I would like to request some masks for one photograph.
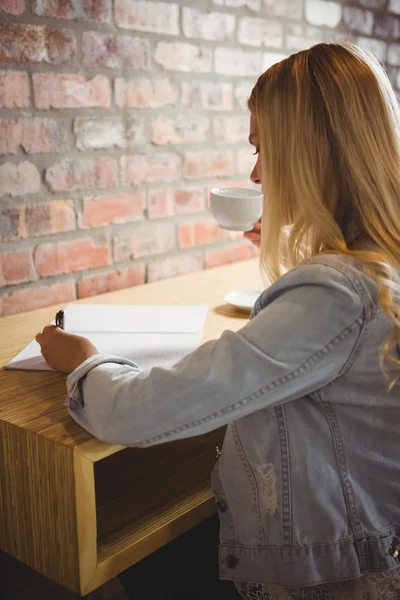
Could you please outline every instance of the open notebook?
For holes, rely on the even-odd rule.
[[[103,305],[71,304],[65,310],[65,331],[86,337],[103,353],[108,353],[133,360],[143,369],[159,366],[170,366],[197,348],[201,344],[203,326],[207,315],[208,306],[148,305]],[[8,369],[35,370],[51,370],[44,360],[40,352],[40,346],[33,340],[14,358],[4,367]]]

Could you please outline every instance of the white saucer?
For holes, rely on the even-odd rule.
[[[262,291],[248,291],[244,290],[242,291],[232,291],[228,293],[224,296],[224,299],[227,303],[240,309],[248,311],[252,309],[257,299],[261,295]]]

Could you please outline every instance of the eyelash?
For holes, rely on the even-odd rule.
[[[255,152],[253,152],[253,155],[258,155],[259,154],[259,150],[255,150]]]

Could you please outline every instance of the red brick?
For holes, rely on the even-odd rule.
[[[136,193],[129,193],[125,194],[101,196],[96,198],[90,197],[83,198],[83,211],[79,223],[81,228],[95,227],[99,227],[112,224],[124,223],[142,219],[145,205],[145,200],[144,193],[140,192]]]
[[[21,220],[22,208],[3,208],[0,212],[0,241],[7,241],[17,239],[20,235]]]
[[[148,219],[154,219],[183,214],[189,214],[199,212],[204,209],[204,193],[202,188],[190,188],[186,187],[185,189],[162,189],[149,191],[148,210]]]
[[[234,37],[236,22],[236,17],[228,13],[210,12],[202,12],[192,8],[183,7],[182,11],[183,27],[183,32],[186,38],[197,38],[214,41],[231,41]]]
[[[255,252],[250,245],[241,244],[239,245],[212,251],[206,253],[205,262],[205,268],[211,268],[222,265],[247,259],[254,256]]]
[[[276,21],[251,17],[245,17],[241,19],[239,24],[238,39],[240,43],[258,47],[264,46],[269,47],[278,48],[282,47],[283,41],[283,25],[280,21]]]
[[[207,117],[186,114],[175,118],[164,117],[160,115],[151,121],[151,141],[155,144],[166,144],[170,143],[174,144],[192,142],[190,143],[207,141],[209,132],[209,121]]]
[[[51,64],[62,64],[72,60],[76,54],[76,41],[72,32],[64,29],[55,29],[30,25],[14,24],[0,25],[0,61],[27,62],[43,62]]]
[[[257,76],[261,73],[262,63],[262,56],[261,52],[247,51],[239,49],[217,47],[215,51],[215,71],[217,74],[221,74],[233,76]]]
[[[200,152],[187,152],[185,155],[185,161],[184,166],[185,178],[190,179],[201,179],[215,177],[227,177],[233,175],[234,171],[233,157],[230,151],[204,151]]]
[[[261,7],[261,0],[213,0],[214,4],[221,5],[234,8],[243,6],[250,9],[254,11],[259,11]]]
[[[85,76],[74,74],[61,73],[59,74],[34,74],[32,77],[35,107],[39,109],[60,108],[109,108],[111,99],[111,93],[109,80],[106,77],[99,75],[88,81]]]
[[[202,47],[186,43],[179,43],[157,42],[156,51],[154,56],[155,62],[162,66],[164,69],[177,71],[188,72],[207,73],[212,71],[212,49],[207,47]]]
[[[8,14],[19,15],[23,13],[25,9],[25,0],[0,0],[0,9]]]
[[[203,267],[203,261],[201,255],[182,255],[162,260],[149,262],[148,267],[147,278],[149,282],[170,278],[201,270]]]
[[[39,192],[41,188],[40,176],[36,166],[28,161],[17,163],[12,163],[8,162],[0,165],[0,196],[9,194],[12,196],[17,196]]]
[[[105,293],[117,290],[131,287],[145,283],[145,266],[138,266],[136,267],[130,268],[84,278],[78,282],[77,287],[78,298],[82,298]]]
[[[373,13],[369,11],[358,8],[345,6],[343,10],[343,19],[344,23],[349,31],[352,32],[354,31],[359,33],[368,35],[372,34],[374,21]]]
[[[107,241],[100,240],[96,240],[89,238],[56,243],[41,244],[37,246],[34,255],[34,261],[37,272],[40,276],[45,277],[63,273],[70,273],[86,269],[106,266],[110,264],[110,251]]]
[[[114,16],[116,22],[119,27],[138,31],[174,35],[179,35],[179,5],[172,3],[137,0],[115,0]]]
[[[18,251],[16,252],[11,252],[4,254],[0,254],[0,286],[21,283],[31,281],[34,277],[31,261],[30,253],[27,251]]]
[[[244,116],[214,117],[214,135],[216,140],[234,143],[240,141],[245,141],[248,139],[249,131],[249,116]]]
[[[127,67],[135,69],[149,69],[149,63],[150,48],[148,40],[142,38],[129,36],[106,34],[88,31],[83,33],[82,39],[83,61],[85,65],[92,66],[114,68],[120,68]]]
[[[197,246],[218,242],[227,239],[228,235],[224,230],[219,227],[217,222],[213,220],[214,221],[204,221],[188,224],[178,226],[178,235],[179,247],[182,249],[186,249]]]
[[[156,225],[152,224],[149,226],[143,226],[134,230],[133,234],[127,236],[121,235],[114,237],[114,258],[116,262],[120,262],[133,259],[160,254],[173,250],[176,246],[175,241],[175,233],[173,225]]]
[[[120,159],[120,170],[121,182],[123,186],[137,185],[146,182],[153,183],[151,182],[163,181],[167,182],[176,180],[180,178],[181,158],[175,154],[154,154],[152,155],[142,155],[122,156]]]
[[[45,285],[34,287],[32,285],[24,289],[15,291],[7,295],[0,297],[0,313],[4,316],[28,311],[55,304],[65,304],[71,301],[75,300],[75,284],[72,280],[67,282],[59,283],[52,285]]]
[[[42,235],[53,234],[73,230],[76,226],[76,219],[72,201],[66,200],[59,200],[46,204],[39,204],[20,207],[21,213],[21,217],[19,231],[19,236],[23,238]]]
[[[82,159],[66,159],[46,169],[45,176],[45,180],[49,188],[53,191],[70,191],[88,189],[98,189],[114,187],[118,184],[118,168],[117,163],[113,158],[101,157],[103,158],[93,159],[88,158]]]
[[[385,14],[383,15],[375,15],[375,35],[387,39],[393,39],[393,41],[398,41],[400,37],[400,18],[395,16],[390,16]]]
[[[34,9],[34,15],[41,17],[49,17],[61,19],[92,21],[105,23],[110,21],[111,13],[111,4],[110,0],[87,0],[82,2],[59,0],[37,0]]]
[[[27,73],[14,71],[0,71],[0,108],[21,108],[29,106],[29,99],[30,95],[29,88],[29,82]]]
[[[121,78],[115,78],[115,102],[118,107],[143,108],[152,108],[165,106],[176,103],[177,95],[177,91],[176,87],[172,81],[168,79],[147,79],[143,78],[130,80],[125,80]]]
[[[194,108],[210,110],[231,110],[233,106],[233,96],[232,85],[229,83],[224,83],[202,82],[198,81],[196,82],[186,82],[182,83],[181,94],[182,103],[188,108]]]
[[[250,176],[256,162],[257,158],[254,154],[254,152],[250,146],[244,149],[239,149],[237,152],[237,173],[244,174]]]
[[[279,2],[276,0],[263,0],[264,11],[269,14],[285,17],[292,19],[301,19],[303,15],[303,0],[279,0]]]
[[[145,118],[137,116],[128,118],[114,117],[106,117],[93,119],[84,117],[77,117],[74,121],[74,132],[76,135],[76,147],[80,150],[105,149],[114,147],[121,148],[130,148],[144,145],[147,141]]]
[[[27,154],[36,154],[63,151],[65,143],[65,128],[62,128],[61,124],[51,119],[43,118],[34,118],[32,119],[22,119],[10,120],[0,119],[0,154],[12,153],[16,153],[21,146]]]

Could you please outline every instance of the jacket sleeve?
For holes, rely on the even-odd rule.
[[[225,331],[219,340],[207,342],[171,368],[155,368],[142,372],[134,363],[108,355],[98,355],[90,358],[77,368],[67,379],[68,396],[66,401],[70,414],[79,424],[101,440],[132,446],[146,446],[205,433],[258,410],[293,400],[317,390],[331,382],[343,372],[357,345],[364,322],[364,301],[346,275],[332,267],[310,263],[292,269],[258,299],[258,314],[238,332]]]

